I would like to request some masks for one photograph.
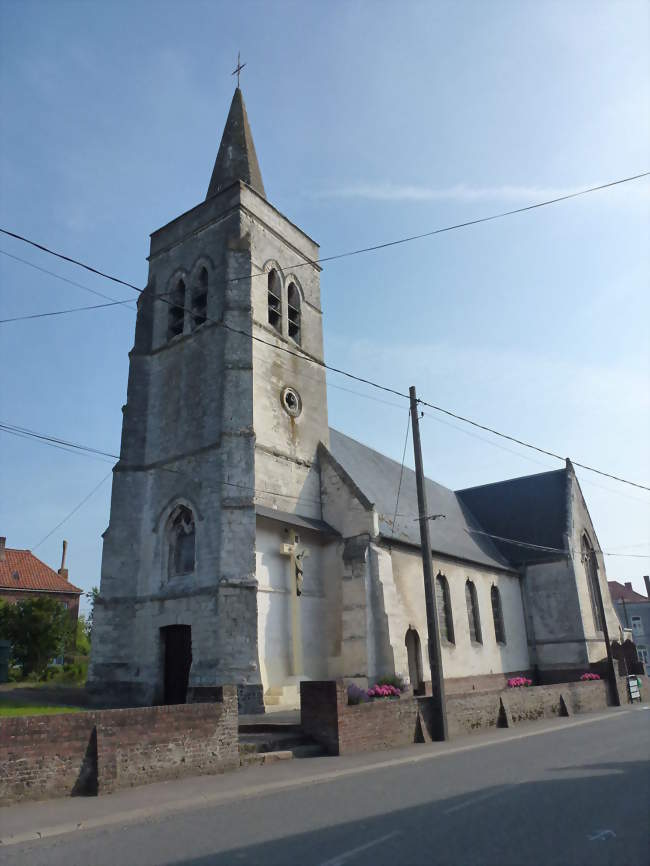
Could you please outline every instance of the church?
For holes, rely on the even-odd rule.
[[[415,474],[394,461],[328,425],[318,244],[268,202],[241,90],[236,88],[204,201],[151,234],[148,283],[139,300],[118,464],[114,467],[109,527],[104,533],[100,594],[95,605],[89,691],[104,702],[125,706],[207,700],[224,684],[237,684],[241,711],[248,713],[298,705],[299,681],[343,678],[366,686],[385,676],[400,676],[418,694],[428,678],[426,621]],[[621,633],[609,596],[603,556],[575,473],[569,461],[561,469],[457,491],[427,480],[434,571],[436,605],[447,692],[501,688],[510,676],[533,673],[543,683],[575,678],[605,658],[602,610],[612,639]]]

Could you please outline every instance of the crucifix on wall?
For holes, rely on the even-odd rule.
[[[282,544],[281,553],[289,557],[290,575],[289,583],[291,614],[292,664],[292,675],[297,676],[302,674],[302,643],[299,598],[302,594],[304,566],[304,560],[310,555],[309,550],[300,546],[300,536],[296,533],[287,531],[291,541]]]

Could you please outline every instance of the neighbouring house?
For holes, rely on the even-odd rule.
[[[83,591],[69,582],[68,571],[65,567],[65,558],[67,550],[67,542],[63,542],[63,554],[60,570],[55,571],[35,556],[29,550],[6,548],[6,537],[0,537],[0,599],[10,603],[15,603],[29,598],[44,597],[54,598],[62,603],[69,611],[72,618],[76,622],[79,610],[79,601]]]
[[[140,296],[123,418],[120,458],[113,472],[110,520],[104,536],[100,594],[95,602],[88,689],[103,701],[124,705],[209,699],[220,685],[237,683],[241,710],[251,712],[297,703],[300,681],[342,678],[365,686],[384,676],[401,676],[420,692],[427,684],[427,627],[414,472],[328,425],[318,245],[268,200],[240,88],[236,88],[205,199],[151,235],[148,284]],[[545,682],[572,680],[605,660],[604,624],[614,638],[620,629],[608,592],[603,555],[573,465],[568,461],[557,470],[456,491],[427,480],[437,604],[444,674],[449,692],[501,688],[508,677],[526,672]]]
[[[620,623],[623,628],[631,631],[639,659],[644,665],[646,674],[650,676],[650,576],[644,575],[647,596],[635,591],[632,587],[631,582],[627,581],[623,584],[614,580],[608,581],[610,595]]]

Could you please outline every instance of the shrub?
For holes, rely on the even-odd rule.
[[[581,681],[593,681],[601,679],[600,675],[596,674],[597,673],[585,672],[580,678]]]
[[[406,691],[407,686],[403,680],[399,676],[393,675],[394,676],[389,675],[380,678],[377,680],[375,685],[383,686],[386,685],[393,686],[401,692]]]
[[[532,687],[532,680],[528,678],[524,677],[515,677],[508,680],[507,683],[508,687],[512,688],[525,687]]]

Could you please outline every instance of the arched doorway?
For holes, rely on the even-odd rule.
[[[164,705],[186,703],[189,674],[192,660],[191,625],[171,625],[160,629],[164,652]]]
[[[413,693],[417,695],[424,694],[424,682],[422,670],[422,660],[420,639],[417,631],[410,626],[406,634],[405,641],[408,659],[409,675]]]

